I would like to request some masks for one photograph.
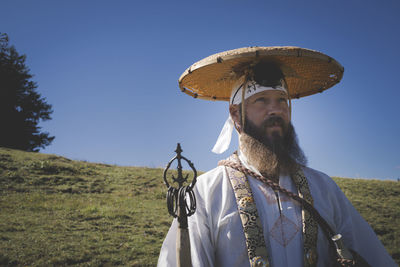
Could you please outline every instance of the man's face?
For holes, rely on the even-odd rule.
[[[307,159],[299,146],[294,128],[290,122],[290,113],[286,93],[278,90],[268,90],[256,94],[245,100],[245,128],[241,129],[240,125],[241,117],[241,105],[230,105],[230,112],[231,116],[234,121],[239,132],[239,134],[244,132],[243,137],[248,136],[262,144],[267,150],[273,153],[273,155],[269,154],[265,157],[259,157],[259,152],[258,145],[250,139],[245,138],[242,145],[247,146],[250,153],[247,157],[254,155],[253,163],[259,160],[265,161],[269,157],[268,161],[277,160],[280,168],[289,172],[293,171],[297,164],[307,165]],[[268,172],[273,173],[272,169]],[[253,151],[251,148],[255,148]]]
[[[246,120],[245,124],[249,123],[258,129],[258,134],[263,135],[272,141],[277,137],[282,138],[286,133],[290,120],[288,103],[286,94],[284,92],[276,90],[267,90],[254,95],[245,100]]]

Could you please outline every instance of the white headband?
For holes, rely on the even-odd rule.
[[[246,88],[244,96],[244,100],[255,94],[265,91],[270,90],[277,90],[285,92],[287,95],[287,91],[284,86],[271,87],[267,87],[256,84],[254,81],[248,81],[247,84],[240,82],[234,85],[231,94],[230,100],[230,104],[235,105],[242,103],[242,93],[243,87],[247,87]],[[225,152],[228,148],[230,144],[234,125],[233,121],[230,114],[224,125],[217,140],[217,141],[212,150],[212,152],[219,154]]]
[[[236,84],[233,88],[231,94],[230,100],[230,104],[236,105],[241,103],[242,101],[242,93],[243,87],[246,87],[244,98],[244,100],[257,93],[258,93],[269,90],[278,90],[286,93],[287,95],[287,90],[285,89],[283,85],[281,85],[274,87],[267,87],[259,85],[255,82],[253,81],[248,81],[246,85],[244,83]]]

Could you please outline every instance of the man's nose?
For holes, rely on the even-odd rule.
[[[281,106],[278,104],[271,104],[268,110],[268,116],[281,116],[283,114],[283,110],[282,106]]]

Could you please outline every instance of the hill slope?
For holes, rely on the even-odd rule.
[[[162,169],[117,166],[76,161],[54,155],[31,153],[8,149],[0,148],[0,265],[105,265],[154,266],[157,261],[158,253],[172,219],[166,210],[165,195],[166,189],[162,182]],[[355,206],[374,229],[391,255],[400,263],[400,207],[399,203],[400,183],[387,181],[335,178],[335,180]]]

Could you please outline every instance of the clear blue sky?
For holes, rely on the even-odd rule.
[[[352,0],[330,1],[225,0],[203,1],[56,1],[6,0],[1,2],[0,31],[9,34],[11,44],[20,52],[27,55],[27,64],[39,86],[38,90],[54,108],[51,121],[41,123],[42,129],[57,137],[52,145],[41,151],[80,160],[135,166],[163,167],[173,155],[177,142],[181,143],[186,157],[190,158],[198,169],[203,171],[216,167],[217,161],[228,156],[237,147],[237,136],[228,152],[217,156],[210,151],[228,115],[228,103],[194,99],[180,92],[177,81],[182,72],[193,63],[211,54],[235,48],[250,46],[292,45],[318,50],[332,56],[346,68],[341,83],[323,93],[294,101],[293,120],[301,145],[309,159],[309,165],[332,176],[395,179],[400,177],[399,69],[400,59],[400,1],[380,1]]]

